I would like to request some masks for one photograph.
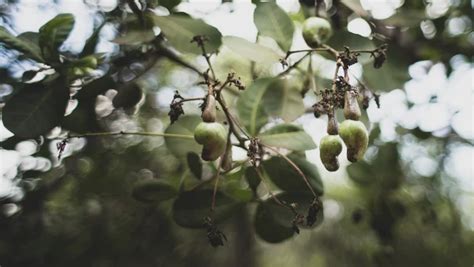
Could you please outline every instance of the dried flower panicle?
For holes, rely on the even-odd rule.
[[[209,242],[211,246],[215,247],[222,246],[224,245],[224,241],[227,241],[227,238],[224,233],[219,230],[216,225],[214,221],[210,217],[206,217],[204,221],[205,221],[204,224],[207,229],[207,237]]]
[[[312,226],[316,222],[318,213],[323,210],[323,205],[319,197],[315,197],[308,210],[308,212],[306,218],[306,225],[308,226]]]
[[[182,101],[184,98],[180,95],[178,91],[176,91],[172,101],[170,105],[170,110],[168,114],[168,115],[170,118],[171,124],[178,120],[179,116],[184,114],[183,106],[183,102]]]

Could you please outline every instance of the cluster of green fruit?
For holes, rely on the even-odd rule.
[[[363,158],[368,146],[368,132],[364,124],[358,120],[361,114],[355,94],[351,91],[347,91],[345,94],[345,99],[344,112],[345,120],[338,126],[334,115],[329,114],[328,121],[328,135],[323,137],[320,142],[320,157],[323,164],[327,170],[332,172],[339,169],[338,155],[342,152],[341,138],[347,148],[347,159],[352,162],[356,162]]]
[[[344,97],[344,115],[346,119],[339,126],[339,128],[333,112],[328,115],[328,135],[323,137],[320,142],[320,157],[323,164],[328,171],[335,171],[339,169],[338,155],[342,152],[342,147],[341,138],[347,148],[347,159],[352,162],[356,162],[363,157],[368,146],[368,133],[364,124],[359,121],[361,114],[356,95],[353,91],[346,91]],[[312,17],[305,21],[303,27],[303,37],[308,46],[313,48],[317,48],[331,37],[332,33],[332,29],[330,23],[325,19],[317,17]]]

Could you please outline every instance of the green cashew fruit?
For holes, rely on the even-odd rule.
[[[317,17],[312,17],[307,19],[306,19],[303,25],[303,37],[308,46],[312,48],[316,48],[320,45],[325,42],[331,37],[332,33],[332,28],[330,22],[325,19]]]
[[[215,122],[216,118],[216,100],[214,96],[215,95],[209,94],[206,99],[206,106],[203,111],[201,116],[203,121],[206,122]]]
[[[327,135],[322,138],[320,142],[320,157],[323,164],[325,168],[329,171],[333,172],[339,170],[339,164],[337,156],[341,153],[342,149],[342,144],[339,137],[336,135]]]
[[[344,97],[345,101],[344,102],[344,115],[346,119],[354,120],[358,120],[361,116],[361,111],[358,104],[357,100],[357,96],[355,92],[351,91],[346,91]]]
[[[203,145],[203,149],[202,151],[201,158],[206,161],[213,161],[220,157],[225,151],[226,147],[227,136],[227,132],[225,128],[222,124],[215,122],[208,123],[206,122],[202,122],[197,125],[194,131],[194,137],[197,143]]]
[[[367,149],[368,145],[368,134],[367,130],[365,126],[362,122],[353,120],[344,120],[340,125],[339,130],[339,134],[342,139],[347,147],[347,159],[352,162],[355,162],[361,159],[364,155]]]

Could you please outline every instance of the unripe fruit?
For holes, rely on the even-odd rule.
[[[347,147],[347,159],[352,162],[355,162],[363,158],[368,146],[368,133],[365,126],[362,122],[358,121],[350,120],[344,120],[340,125],[339,130],[339,134],[342,139]]]
[[[312,17],[307,19],[306,19],[303,25],[303,37],[308,46],[315,48],[319,47],[319,45],[327,41],[331,37],[332,33],[332,29],[330,23],[325,19],[317,17]]]
[[[344,115],[346,119],[353,120],[359,120],[359,119],[361,115],[361,111],[358,104],[357,99],[356,93],[352,91],[346,91],[344,97],[345,101],[344,102]]]
[[[330,135],[337,135],[338,133],[338,123],[334,114],[334,110],[333,110],[329,113],[328,114],[328,120],[327,133]]]
[[[214,161],[225,152],[226,147],[227,133],[225,128],[222,124],[215,122],[210,123],[204,122],[200,122],[197,126],[194,131],[194,137],[197,143],[198,143],[204,146],[202,151],[201,158],[206,161]]]
[[[216,118],[216,100],[214,96],[215,95],[209,94],[207,97],[206,102],[206,106],[203,111],[201,116],[203,121],[206,122],[215,122]]]
[[[337,156],[341,153],[342,149],[342,145],[340,139],[337,135],[327,135],[322,138],[320,142],[320,157],[322,162],[324,166],[327,170],[332,172],[338,170],[339,164]]]

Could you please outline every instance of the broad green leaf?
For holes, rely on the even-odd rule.
[[[223,183],[222,187],[224,192],[229,196],[233,198],[238,201],[244,202],[248,202],[252,199],[253,195],[252,191],[249,187],[242,183],[243,168],[239,169],[239,170],[229,174],[226,174],[224,180],[223,178]]]
[[[291,164],[282,157],[275,157],[263,162],[263,167],[269,177],[277,187],[283,190],[291,192],[310,192],[310,190],[307,186],[302,176],[295,170]],[[288,157],[305,175],[314,191],[319,194],[323,194],[323,185],[316,166],[301,157],[293,155],[289,155]]]
[[[132,191],[132,195],[136,200],[147,203],[164,201],[172,198],[177,195],[177,190],[171,185],[163,181],[155,179],[151,179],[149,180],[141,181],[134,185],[134,187]]]
[[[7,101],[3,110],[3,122],[6,128],[19,137],[28,138],[33,138],[46,133],[60,123],[64,116],[64,114],[69,97],[69,91],[64,82],[60,78],[46,85],[41,83],[26,84],[21,90]]]
[[[121,86],[117,89],[118,92],[116,96],[114,97],[113,102],[113,106],[117,108],[129,108],[133,107],[138,104],[143,96],[143,93],[141,88],[135,83],[128,83]]]
[[[294,232],[292,228],[292,224],[295,214],[290,209],[277,204],[273,198],[269,198],[258,205],[255,217],[255,229],[258,236],[269,243],[279,243],[293,236]],[[289,204],[294,203],[296,204],[296,211],[300,214],[306,215],[309,207],[313,200],[313,196],[308,193],[292,193],[284,192],[276,195],[279,200]],[[315,224],[308,228],[313,228],[321,224],[324,219],[322,210],[317,213],[317,218]],[[304,229],[309,227],[302,225],[297,226]]]
[[[167,8],[167,9],[171,11],[172,9],[181,3],[181,0],[160,0],[158,1],[159,5],[160,5]]]
[[[250,188],[255,192],[258,186],[261,182],[261,180],[256,171],[254,167],[247,167],[244,174],[245,176],[245,178]]]
[[[181,193],[175,201],[173,205],[173,218],[176,223],[182,227],[195,228],[204,228],[204,218],[211,215],[210,209],[212,200],[213,191],[210,188],[205,190],[197,191],[189,191]],[[214,212],[212,214],[212,218],[218,223],[231,217],[234,213],[242,204],[238,202],[218,191],[216,195],[216,204]]]
[[[346,46],[353,50],[372,50],[376,48],[376,46],[373,41],[367,38],[357,34],[352,33],[346,30],[339,30],[333,34],[331,38],[328,40],[327,44],[331,46],[340,51],[344,50],[344,46]],[[358,57],[358,61],[363,64],[367,62],[372,62],[369,58],[369,54],[363,53]],[[320,53],[325,57],[332,60],[335,60],[334,56],[329,53]]]
[[[292,228],[280,224],[275,220],[273,212],[271,208],[270,203],[265,202],[258,205],[255,215],[255,222],[254,220],[256,234],[263,240],[270,243],[279,243],[285,240],[291,238],[295,234]]]
[[[257,5],[254,14],[254,22],[258,30],[261,35],[270,37],[274,39],[278,44],[282,50],[286,52],[286,51],[290,50],[292,43],[294,30],[294,26],[292,21],[285,11],[280,8],[276,3],[261,3]]]
[[[316,145],[313,141],[311,137],[306,133],[302,127],[296,125],[290,124],[282,124],[275,126],[259,135],[259,138],[264,144],[275,147],[279,147],[297,151],[304,150],[310,150],[316,148]]]
[[[296,119],[300,116],[304,114],[305,110],[304,104],[301,95],[301,88],[299,88],[287,78],[281,78],[273,81],[268,87],[263,98],[263,105],[265,110],[269,115],[274,116],[281,118],[286,122],[290,122]]]
[[[114,39],[113,42],[118,44],[125,45],[137,45],[149,42],[156,38],[153,30],[154,22],[153,18],[149,15],[145,15],[143,18],[144,25],[136,16],[131,17],[124,22],[123,25],[124,30],[124,34]]]
[[[383,20],[386,25],[396,26],[407,27],[415,27],[419,25],[419,23],[427,18],[427,16],[424,10],[419,10],[405,9],[403,10],[398,10],[395,14],[388,18]]]
[[[189,168],[191,172],[197,179],[201,180],[202,178],[202,163],[199,155],[195,153],[191,152],[190,151],[187,155],[187,163]]]
[[[93,32],[91,36],[87,39],[83,49],[80,55],[82,57],[95,53],[95,50],[100,38],[100,32],[105,25],[107,21],[108,20],[104,20]]]
[[[78,101],[78,106],[67,116],[65,116],[60,125],[63,128],[76,133],[80,133],[95,132],[100,130],[95,111],[95,99],[84,99]]]
[[[248,130],[251,135],[256,135],[261,127],[268,121],[268,117],[264,109],[263,104],[263,97],[266,91],[268,86],[274,79],[268,78],[264,78],[254,81],[240,96],[237,102],[237,106],[239,117],[241,121]]]
[[[371,165],[364,161],[360,161],[349,165],[346,169],[350,179],[359,184],[363,185],[367,185],[372,183],[376,181],[376,175],[373,173]]]
[[[23,39],[25,38],[16,37],[6,30],[4,27],[0,26],[0,43],[4,44],[9,48],[14,49],[22,53],[27,57],[39,62],[45,62],[41,55],[41,52],[38,46],[33,42]]]
[[[250,60],[260,63],[270,64],[279,62],[279,59],[285,57],[280,55],[271,49],[261,45],[251,42],[239,37],[231,36],[223,36],[223,42],[225,46],[242,56]]]
[[[376,91],[389,91],[395,89],[403,89],[405,84],[410,78],[408,71],[409,62],[404,56],[400,56],[401,52],[393,49],[396,47],[389,47],[387,55],[387,60],[380,69],[375,69],[372,62],[368,63],[363,66],[363,76],[366,83],[370,88]]]
[[[69,13],[63,13],[65,14],[60,14],[48,22],[39,29],[39,44],[43,55],[47,60],[58,61],[59,59],[59,55],[58,50],[60,47],[68,37],[74,26],[75,22],[74,16]]]
[[[207,24],[202,20],[176,15],[171,15],[169,16],[153,16],[154,23],[161,29],[164,35],[174,48],[182,52],[186,52],[196,54],[202,54],[201,48],[195,43],[191,43],[192,38],[199,35],[207,37],[207,40],[205,46],[208,53],[214,52],[218,50],[222,43],[222,35],[216,28]]]
[[[170,134],[175,134],[187,136],[187,138],[175,137],[165,137],[165,142],[167,147],[176,157],[183,158],[190,152],[198,153],[200,156],[202,147],[194,139],[194,130],[198,124],[202,121],[201,117],[196,115],[186,115],[179,118],[176,122],[169,126],[165,131],[165,133]]]

